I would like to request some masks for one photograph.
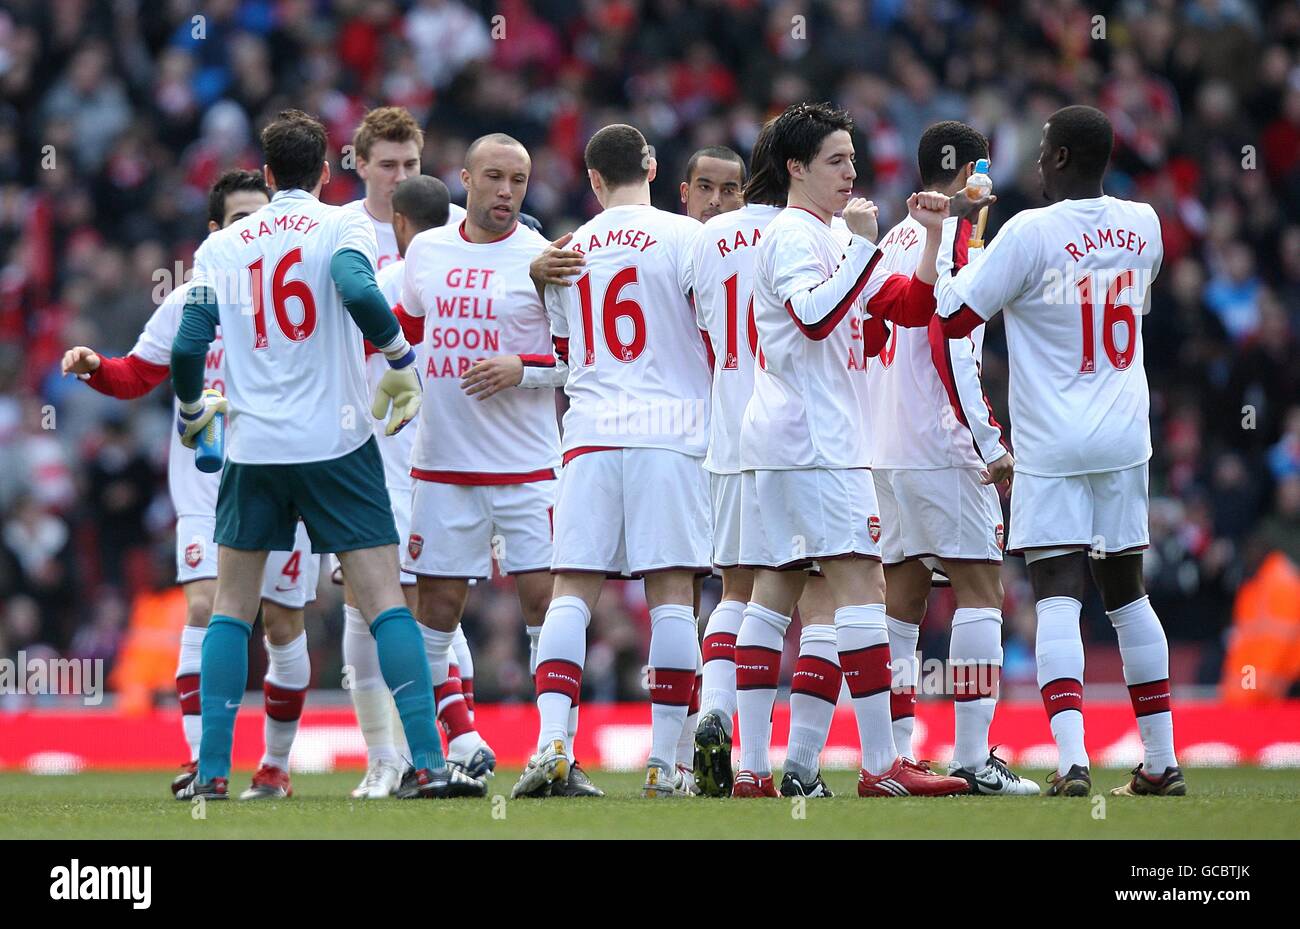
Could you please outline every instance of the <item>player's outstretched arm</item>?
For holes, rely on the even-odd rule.
[[[937,263],[938,279],[935,286],[937,314],[942,320],[943,331],[949,339],[963,337],[995,315],[1006,305],[1014,301],[1024,290],[1032,273],[1031,261],[1026,255],[1017,216],[1011,219],[980,258],[961,267],[959,258],[965,252],[960,242],[962,222],[984,205],[995,201],[994,196],[972,201],[960,192],[949,200],[950,216],[945,219]]]
[[[530,275],[540,299],[545,300],[544,291],[546,286],[568,287],[573,285],[573,279],[581,274],[586,259],[580,251],[564,248],[572,240],[572,233],[567,233],[551,243],[536,256],[530,264]]]
[[[810,339],[819,340],[827,338],[860,297],[881,254],[873,242],[865,236],[854,234],[838,267],[828,279],[824,276],[811,243],[796,236],[791,236],[787,247],[777,251],[772,259],[775,263],[773,281],[777,294],[801,331]]]

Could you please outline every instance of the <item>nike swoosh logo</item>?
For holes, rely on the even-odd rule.
[[[295,587],[285,588],[280,587],[276,585],[275,590],[278,592],[292,592],[296,589]]]
[[[233,702],[228,699],[225,703],[226,708],[230,709],[235,710],[239,709],[240,705],[238,702]]]
[[[267,698],[266,701],[268,704],[279,705],[288,705],[293,701],[285,700],[278,700],[270,698]]]
[[[413,679],[408,681],[392,689],[391,693],[395,696],[399,692],[406,687],[414,683]]]
[[[986,781],[975,776],[973,780],[983,788],[995,791],[1001,791],[1003,785],[1000,780],[994,779],[991,781]]]
[[[178,700],[186,700],[200,692],[197,690],[186,692],[178,695]]]

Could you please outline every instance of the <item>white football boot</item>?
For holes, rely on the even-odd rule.
[[[399,761],[387,759],[378,759],[370,764],[359,786],[350,792],[353,799],[382,799],[394,795],[402,779],[402,766]]]
[[[511,792],[512,799],[528,796],[547,796],[550,785],[567,779],[569,771],[569,762],[563,741],[556,739],[548,743],[545,748],[530,758],[529,762]]]
[[[991,751],[984,767],[977,770],[966,768],[953,764],[949,766],[948,775],[962,778],[969,784],[971,794],[993,796],[1036,796],[1040,794],[1040,787],[1036,782],[1019,776],[1010,770],[1003,760],[999,758]]]

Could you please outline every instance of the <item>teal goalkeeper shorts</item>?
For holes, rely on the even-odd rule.
[[[220,486],[216,511],[215,541],[219,545],[246,551],[292,551],[298,519],[304,521],[314,553],[334,553],[398,544],[398,536],[384,477],[383,465],[374,436],[355,451],[336,459],[300,464],[241,464],[226,460]]]

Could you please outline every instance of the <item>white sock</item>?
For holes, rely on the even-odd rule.
[[[912,742],[915,718],[915,692],[919,675],[919,664],[916,654],[920,628],[919,624],[888,617],[886,622],[891,658],[891,692],[890,699],[891,727],[897,752],[903,757],[915,760]]]
[[[692,768],[694,752],[694,735],[700,713],[699,698],[702,686],[701,682],[703,662],[701,647],[697,636],[696,645],[696,660],[695,677],[692,682],[691,705],[687,713],[677,748],[677,764]]]
[[[572,763],[575,760],[574,749],[574,744],[579,723],[579,712],[580,706],[577,704],[570,706],[568,726],[568,737],[566,741],[566,748],[567,756]]]
[[[863,769],[874,776],[890,770],[898,756],[893,737],[890,707],[891,679],[888,628],[883,604],[861,604],[836,609],[835,618],[840,664],[850,691],[859,733]]]
[[[392,700],[379,668],[377,644],[358,608],[344,605],[345,624],[342,648],[345,669],[350,669],[348,676],[351,685],[349,690],[357,720],[367,747],[368,762],[372,764],[380,760],[398,761],[392,722]]]
[[[651,680],[652,739],[650,761],[671,769],[675,766],[678,743],[682,736],[694,683],[698,644],[696,619],[690,605],[666,604],[650,609],[651,629],[649,656]]]
[[[538,750],[556,739],[567,743],[570,712],[580,690],[582,669],[585,663],[586,647],[586,630],[591,618],[585,602],[580,597],[564,596],[553,600],[548,608],[538,643],[536,680],[537,690],[537,704],[541,721],[538,742]]]
[[[842,681],[837,648],[837,634],[834,625],[808,625],[801,629],[799,654],[791,684],[790,708],[791,716],[787,758],[784,766],[806,783],[817,775],[820,766],[819,759],[827,739]]]
[[[1058,750],[1058,773],[1064,774],[1074,765],[1089,765],[1084,740],[1084,729],[1082,713],[1084,653],[1079,624],[1081,609],[1080,601],[1067,597],[1050,597],[1036,603],[1038,622],[1035,648],[1037,667],[1037,678]]]
[[[989,733],[997,702],[998,670],[1001,666],[1003,655],[1001,640],[1002,615],[1000,610],[989,608],[960,608],[955,610],[951,625],[950,660],[956,684],[954,696],[955,738],[953,761],[960,766],[976,772],[985,766],[989,754]]]
[[[430,669],[432,686],[436,688],[446,683],[448,679],[452,648],[456,633],[437,630],[420,624],[419,628],[423,639],[427,659]]]
[[[730,735],[737,708],[735,646],[743,618],[746,603],[734,600],[722,600],[715,607],[706,626],[703,643],[703,673],[700,714],[716,710],[721,715],[726,732]]]
[[[1118,637],[1125,679],[1129,689],[1144,750],[1144,769],[1154,777],[1160,776],[1166,768],[1177,766],[1173,742],[1173,731],[1170,698],[1168,647],[1165,632],[1147,596],[1108,613]]]
[[[541,625],[535,626],[526,626],[525,630],[529,640],[529,667],[530,675],[535,675],[537,664],[537,648],[542,629]]]
[[[260,764],[274,766],[287,771],[293,743],[298,730],[305,691],[310,681],[310,662],[307,647],[307,640],[305,631],[289,643],[277,646],[264,639],[264,645],[269,659],[264,688],[267,713],[264,723],[265,750]],[[271,716],[278,709],[280,718]]]
[[[187,625],[182,629],[176,677],[200,674],[202,645],[207,628]],[[186,713],[182,712],[183,735],[189,749],[191,760],[197,759],[202,735],[202,720],[201,713]]]
[[[736,640],[736,696],[740,734],[740,768],[765,777],[771,773],[769,752],[771,739],[771,719],[779,675],[785,635],[792,619],[751,601],[744,609],[743,618]]]

